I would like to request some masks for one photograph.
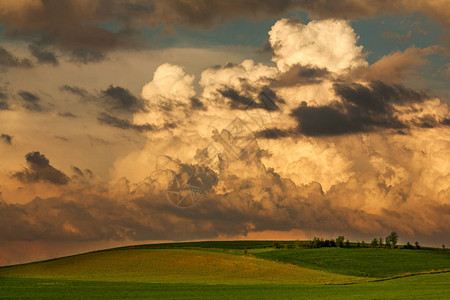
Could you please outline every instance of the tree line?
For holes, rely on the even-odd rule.
[[[342,235],[339,236],[335,239],[325,239],[317,237],[307,241],[300,241],[298,240],[293,243],[294,248],[322,248],[331,247],[348,248],[352,247],[365,248],[390,248],[392,249],[399,248],[398,241],[399,237],[396,232],[392,232],[383,239],[382,237],[374,238],[369,244],[364,241],[351,242]],[[420,249],[420,245],[418,241],[416,241],[414,246],[408,241],[406,245],[403,246],[404,249]],[[273,246],[276,248],[289,248],[292,246],[286,243],[275,242]]]

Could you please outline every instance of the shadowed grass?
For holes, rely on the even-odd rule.
[[[97,282],[54,280],[46,279],[0,278],[0,299],[148,299],[450,299],[450,273],[423,275],[378,282],[372,282],[349,285],[278,285],[274,284],[264,285],[215,285],[138,283],[116,282]]]
[[[441,270],[450,269],[450,251],[424,250],[408,250],[404,249],[398,250],[387,249],[353,248],[348,249],[342,248],[322,248],[320,249],[293,249],[279,250],[255,251],[253,255],[261,258],[293,264],[307,268],[326,271],[334,273],[356,276],[385,278],[400,275],[407,273],[416,273],[434,270]]]

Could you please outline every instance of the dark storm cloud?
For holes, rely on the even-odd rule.
[[[355,83],[349,84],[335,83],[333,87],[341,101],[332,101],[329,105],[319,106],[309,106],[304,102],[290,114],[298,121],[298,127],[295,129],[283,130],[276,128],[267,129],[259,132],[257,136],[274,139],[299,134],[310,136],[328,136],[375,131],[379,129],[406,129],[412,126],[427,128],[432,128],[444,124],[444,120],[440,121],[436,116],[428,115],[408,123],[400,120],[398,116],[399,112],[397,107],[406,107],[411,104],[422,102],[429,97],[425,92],[410,89],[401,85],[391,85],[376,81],[367,86]]]
[[[396,129],[407,128],[408,124],[402,123],[395,114],[396,110],[393,105],[406,105],[423,101],[427,96],[425,93],[412,90],[400,85],[390,85],[380,82],[372,82],[369,87],[358,84],[334,84],[334,89],[336,93],[342,100],[342,102],[332,102],[329,106],[310,107],[305,103],[293,111],[292,116],[299,122],[298,131],[302,134],[309,136],[336,135],[351,133],[374,131],[379,128],[389,128]]]
[[[160,21],[170,24],[178,24],[204,28],[208,28],[214,25],[220,24],[228,20],[239,17],[246,17],[257,18],[263,16],[278,16],[285,12],[289,9],[294,7],[296,1],[286,0],[272,0],[268,1],[248,0],[241,1],[237,0],[225,1],[211,0],[190,1],[172,0],[165,3],[159,3],[157,8],[170,8],[171,13],[167,17],[165,21],[161,19]]]
[[[256,99],[241,95],[236,90],[229,88],[224,89],[219,91],[222,96],[230,100],[230,109],[246,110],[257,109],[263,109],[267,111],[275,111],[280,110],[276,103],[284,103],[284,100],[278,98],[274,91],[267,87],[264,87],[259,93]]]
[[[404,105],[410,103],[415,103],[420,102],[427,98],[428,95],[424,92],[410,89],[402,85],[394,84],[392,85],[386,84],[380,81],[370,83],[370,88],[360,84],[335,84],[334,89],[338,96],[342,98],[347,105],[347,107],[353,106],[360,107],[369,112],[378,113],[393,112],[393,104]]]
[[[29,59],[23,58],[25,59],[21,59],[15,56],[8,51],[4,48],[0,46],[0,67],[13,67],[30,68],[34,65],[32,63]]]
[[[94,50],[108,50],[120,47],[131,46],[135,44],[129,37],[130,32],[127,5],[122,1],[115,1],[95,0],[89,3],[72,0],[37,0],[34,5],[23,5],[15,8],[7,3],[0,5],[5,9],[0,9],[0,21],[6,29],[5,35],[9,36],[42,41],[55,44],[63,49],[73,49],[84,48]],[[118,22],[121,28],[117,31],[102,28],[102,22]]]
[[[69,182],[69,178],[62,172],[53,167],[45,156],[39,152],[30,152],[25,156],[28,167],[21,171],[15,173],[11,176],[25,183],[30,183],[42,181],[48,182],[57,185],[64,185]]]
[[[70,53],[71,57],[71,62],[79,63],[84,64],[103,61],[106,57],[106,55],[100,51],[93,50],[89,49],[80,48],[76,49],[75,49]]]
[[[106,113],[102,113],[98,116],[97,120],[102,124],[117,128],[124,129],[130,129],[142,132],[155,130],[155,127],[153,125],[146,123],[148,124],[139,125],[131,123],[129,120],[123,119],[118,118]]]
[[[54,52],[54,51],[47,50],[46,47],[38,43],[33,43],[29,45],[29,49],[32,55],[37,58],[38,62],[42,64],[50,64],[55,66],[59,64],[59,62]]]
[[[372,121],[358,118],[357,120],[352,119],[353,115],[347,115],[343,110],[344,108],[338,102],[331,106],[309,107],[305,104],[294,110],[291,114],[295,117],[299,124],[298,131],[302,134],[309,136],[336,135],[368,131],[367,124],[363,123],[363,121]],[[400,123],[397,127],[401,128]],[[372,126],[375,124],[369,124]]]
[[[23,105],[22,105],[26,110],[36,112],[40,112],[45,110],[44,107],[39,104],[41,100],[39,96],[30,92],[21,90],[17,93],[24,101]]]
[[[442,1],[375,1],[369,5],[363,0],[336,1],[330,0],[271,0],[267,1],[253,0],[170,0],[166,1],[148,0],[93,0],[88,2],[73,0],[40,0],[27,5],[12,5],[8,0],[0,5],[0,23],[4,28],[7,36],[29,40],[38,40],[53,44],[65,51],[80,49],[101,51],[142,46],[142,28],[166,26],[169,32],[178,25],[196,28],[209,28],[237,18],[260,19],[266,17],[278,17],[293,10],[303,10],[314,16],[325,18],[340,18],[371,17],[383,14],[401,13],[418,11],[437,19],[446,30],[450,30],[449,5]],[[81,54],[78,62],[97,61],[101,56]]]
[[[424,222],[423,215],[417,212],[429,207],[425,200],[422,207],[411,210],[407,202],[402,202],[401,213],[372,213],[348,207],[349,199],[365,199],[367,192],[380,189],[381,201],[394,201],[415,189],[408,180],[386,186],[384,176],[363,175],[374,178],[373,184],[366,188],[367,178],[357,173],[348,180],[335,184],[326,193],[318,182],[299,185],[263,165],[260,155],[246,155],[234,160],[228,154],[235,151],[228,147],[222,153],[218,171],[214,171],[203,164],[184,163],[166,156],[160,157],[153,173],[140,182],[131,183],[125,178],[114,184],[97,183],[85,178],[90,176],[88,171],[73,166],[72,183],[58,196],[47,198],[37,198],[25,204],[10,204],[0,200],[0,241],[51,241],[154,240],[203,239],[224,236],[244,236],[250,232],[263,232],[267,230],[289,231],[297,228],[308,234],[319,232],[331,234],[341,232],[347,235],[370,236],[389,230],[397,231],[401,235],[415,236],[426,230],[435,239],[449,240],[450,224],[446,221],[447,215],[441,213],[443,209],[448,210],[445,205],[433,204],[435,210],[425,210],[426,216],[434,222]],[[183,195],[187,195],[201,189],[197,205],[189,209],[180,209],[173,200],[179,201]],[[34,164],[41,166],[49,166],[48,160],[38,155],[32,155]],[[247,149],[236,140],[232,146],[239,150]],[[226,130],[222,130],[218,135],[227,136]],[[261,150],[256,144],[255,154]]]
[[[280,74],[277,78],[273,80],[272,86],[277,87],[287,87],[299,85],[304,85],[319,84],[325,79],[330,77],[329,71],[325,68],[321,68],[313,66],[294,65],[287,71]]]
[[[143,107],[143,101],[132,95],[130,91],[124,88],[117,86],[110,85],[107,89],[101,92],[105,99],[106,104],[112,108],[112,109],[129,112],[135,112],[141,110]]]
[[[88,94],[88,93],[85,89],[75,86],[64,85],[60,87],[60,90],[63,91],[68,92],[75,95],[82,97],[86,97]]]
[[[7,144],[11,145],[12,143],[12,141],[13,137],[7,134],[1,134],[0,137],[0,141],[1,141]]]
[[[237,174],[218,174],[206,167],[193,164],[185,164],[167,157],[166,164],[161,164],[157,170],[158,182],[150,177],[139,183],[132,185],[125,179],[110,187],[103,184],[97,186],[92,184],[83,188],[79,186],[74,197],[74,191],[67,191],[57,197],[47,198],[37,198],[25,204],[8,204],[0,200],[0,241],[28,241],[35,240],[48,241],[143,240],[156,239],[187,240],[191,239],[212,238],[222,235],[244,235],[251,231],[256,232],[268,230],[290,230],[295,229],[331,232],[343,232],[348,235],[357,234],[380,234],[381,229],[397,230],[401,235],[405,224],[414,224],[420,220],[420,216],[385,213],[377,215],[337,205],[335,199],[346,191],[343,184],[325,193],[316,181],[307,185],[297,186],[290,180],[282,177],[273,171],[262,168],[258,158],[252,161],[247,161],[249,167],[256,171],[255,177],[242,178]],[[171,203],[166,190],[157,188],[166,174],[169,191],[182,191],[185,182],[188,186],[201,186],[203,190],[199,204],[194,209],[182,209]],[[224,193],[216,193],[214,187],[221,181],[234,188]],[[88,176],[88,172],[73,166],[72,170],[79,179]],[[448,234],[450,227],[441,226],[436,236]],[[447,224],[444,216],[435,213],[436,221],[440,224]],[[49,211],[52,217],[49,223]]]

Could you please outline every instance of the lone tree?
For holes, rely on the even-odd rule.
[[[338,236],[336,239],[336,243],[337,247],[338,247],[342,248],[344,245],[345,237],[343,236]]]
[[[389,246],[391,246],[393,248],[395,248],[397,244],[398,240],[398,234],[395,232],[390,232],[392,233],[388,236],[387,236],[385,240],[387,248]]]
[[[378,244],[378,242],[377,238],[374,238],[371,243],[371,247],[374,248],[376,248]]]

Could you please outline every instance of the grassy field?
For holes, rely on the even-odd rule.
[[[416,273],[434,270],[442,270],[446,269],[450,270],[450,251],[426,250],[391,249],[353,248],[336,248],[300,249],[277,249],[260,252],[261,251],[255,251],[254,255],[261,258],[293,264],[307,268],[354,276],[384,278],[400,275],[407,273]]]
[[[76,281],[17,278],[0,278],[0,284],[1,290],[0,299],[450,299],[450,273],[414,276],[392,280],[346,285],[276,285],[272,284],[244,285],[211,285],[189,284],[167,284],[115,282]]]
[[[435,250],[402,250],[360,248],[278,249],[271,247],[275,241],[239,241],[234,242],[209,242],[149,245],[140,245],[99,251],[41,262],[5,267],[0,267],[0,299],[98,299],[102,298],[121,299],[169,298],[174,299],[283,299],[289,298],[318,299],[344,298],[353,299],[450,299],[450,272],[409,276],[414,273],[450,269],[450,252]]]
[[[350,283],[367,281],[363,278],[343,275],[303,268],[283,263],[279,263],[250,256],[244,256],[231,253],[185,249],[137,249],[135,250],[120,250],[90,253],[85,255],[75,256],[44,262],[10,267],[0,268],[0,277],[19,277],[76,280],[144,282],[153,283],[188,283],[211,284],[256,284],[260,283],[303,284]]]

